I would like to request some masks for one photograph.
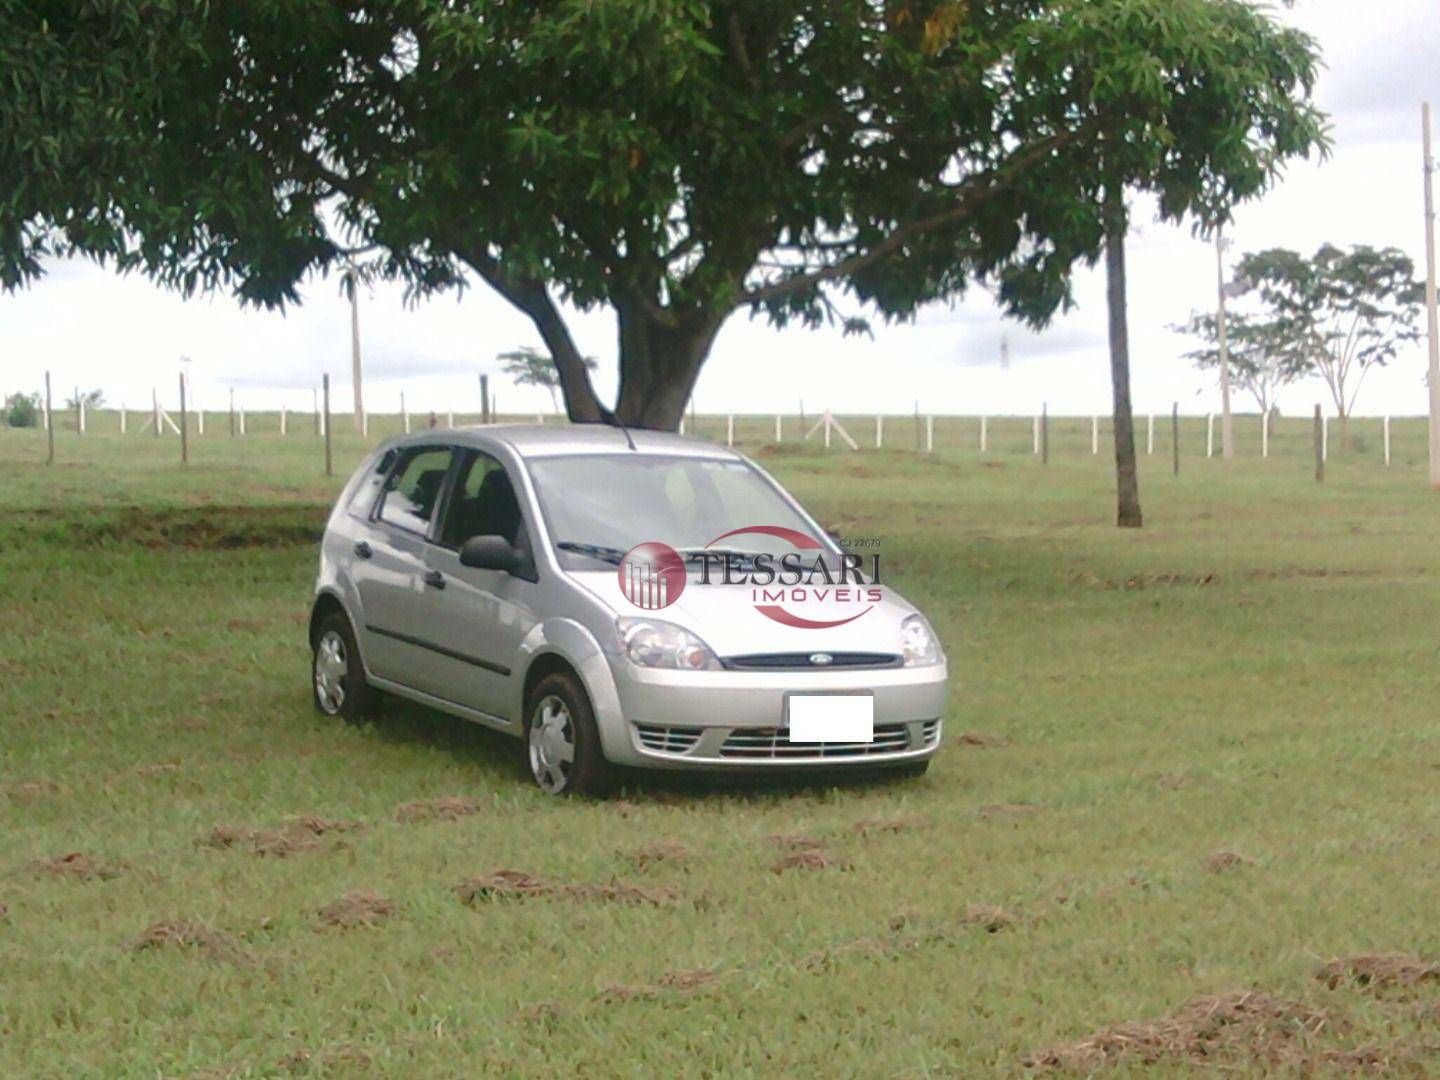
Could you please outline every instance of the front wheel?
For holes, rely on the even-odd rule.
[[[315,636],[312,661],[312,683],[316,710],[327,716],[340,716],[348,723],[358,724],[369,718],[374,709],[375,692],[368,684],[348,619],[337,611],[323,618]]]
[[[530,772],[537,785],[546,793],[560,795],[575,794],[593,796],[605,795],[615,784],[615,769],[604,756],[589,699],[577,678],[567,673],[554,673],[540,680],[530,697],[526,713],[525,738]]]

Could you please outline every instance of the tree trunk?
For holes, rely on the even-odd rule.
[[[627,426],[657,430],[677,430],[698,376],[723,319],[708,314],[675,320],[674,324],[662,323],[628,304],[616,304],[619,331],[620,383],[614,419]]]
[[[1119,527],[1140,528],[1143,523],[1139,495],[1130,386],[1126,275],[1124,244],[1127,224],[1122,190],[1106,189],[1105,204],[1107,293],[1114,418],[1114,439],[1118,504],[1117,523]]]

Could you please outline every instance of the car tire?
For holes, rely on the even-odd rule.
[[[532,778],[542,791],[556,795],[604,796],[612,790],[617,779],[617,771],[604,755],[589,698],[577,677],[567,672],[555,672],[538,681],[527,702],[524,729],[527,764]]]
[[[930,765],[930,758],[921,761],[906,763],[893,769],[892,774],[895,778],[907,780],[922,778],[927,772]]]
[[[350,724],[361,724],[373,715],[378,693],[368,684],[349,620],[341,612],[332,612],[323,618],[316,630],[312,647],[312,696],[317,711],[326,716],[338,716]]]

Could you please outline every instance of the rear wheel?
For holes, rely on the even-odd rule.
[[[315,634],[312,662],[312,684],[315,707],[324,715],[342,717],[347,723],[358,724],[369,718],[374,710],[376,694],[366,681],[364,670],[348,619],[340,612],[333,612],[323,618]]]
[[[577,794],[592,796],[604,795],[613,788],[616,777],[615,768],[605,759],[588,697],[576,677],[568,673],[557,672],[540,680],[528,700],[525,728],[527,759],[532,777],[544,792],[559,795]]]

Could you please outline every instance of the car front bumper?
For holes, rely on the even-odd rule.
[[[609,658],[619,709],[597,715],[607,756],[617,764],[658,768],[739,770],[773,768],[869,766],[921,761],[935,755],[942,739],[942,720],[948,695],[947,665],[885,669],[687,672],[639,668],[620,656]],[[785,726],[785,698],[791,694],[868,693],[874,696],[874,742],[790,744]]]

